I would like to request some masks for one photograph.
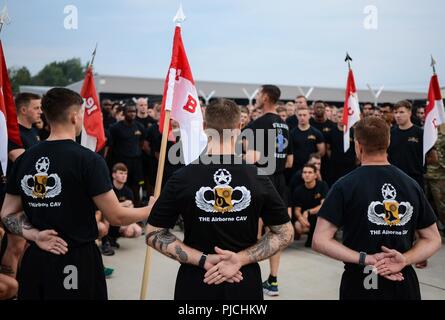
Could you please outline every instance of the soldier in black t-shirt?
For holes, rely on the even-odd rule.
[[[8,168],[6,176],[8,177],[14,161],[29,148],[39,143],[39,136],[38,131],[32,126],[41,119],[41,99],[39,95],[31,93],[19,93],[15,98],[15,103],[20,136],[23,145],[18,145],[9,139],[8,144]],[[23,253],[26,242],[20,237],[7,233],[7,246],[3,255],[0,249],[1,268],[1,272],[6,274],[12,277],[16,277],[16,274],[19,260]],[[5,190],[4,182],[0,181],[0,205],[2,204]],[[2,176],[0,171],[0,180],[6,180]]]
[[[388,158],[390,163],[396,166],[408,175],[412,177],[423,189],[424,185],[423,175],[425,170],[423,164],[423,129],[415,125],[411,122],[412,110],[412,106],[410,102],[405,100],[395,104],[394,109],[394,116],[397,126],[394,126],[391,130],[391,142],[388,151]]]
[[[328,192],[329,188],[325,182],[317,180],[317,168],[311,164],[305,164],[302,169],[302,179],[304,180],[304,184],[296,188],[293,193],[291,198],[296,220],[295,224],[296,236],[298,237],[302,234],[308,234],[308,237],[304,247],[311,247],[313,235],[316,226],[317,214]]]
[[[441,247],[441,240],[436,223],[436,218],[422,190],[414,180],[388,162],[386,152],[389,142],[389,127],[382,118],[368,117],[358,122],[355,128],[355,149],[362,166],[339,180],[330,190],[318,214],[318,220],[312,244],[313,249],[333,258],[345,262],[345,267],[340,288],[340,299],[383,299],[387,300],[420,299],[420,292],[418,279],[411,265],[425,260],[434,254]],[[334,235],[339,228],[343,228],[343,245],[336,241]],[[412,245],[417,230],[420,238]],[[379,274],[370,274],[373,265]]]
[[[338,122],[336,126],[332,128],[332,130],[327,138],[327,172],[326,179],[329,185],[333,185],[338,179],[355,169],[357,165],[357,161],[354,146],[353,148],[354,129],[351,127],[349,137],[351,147],[344,153],[344,134],[342,121],[343,117],[343,109],[338,109],[337,112]]]
[[[134,208],[134,196],[132,190],[125,185],[128,175],[128,168],[122,163],[116,163],[112,169],[112,178],[113,190],[117,197],[119,202],[122,207],[130,208]],[[121,236],[125,238],[138,238],[142,233],[142,228],[137,223],[133,223],[125,226],[118,226],[110,225],[108,235],[102,239],[102,252],[110,251],[109,247],[119,248],[121,246],[117,243],[117,239]]]
[[[141,155],[142,155],[142,147],[146,134],[146,130],[140,123],[136,121],[136,109],[135,105],[129,105],[124,109],[125,119],[118,122],[110,127],[110,144],[112,149],[113,159],[113,164],[120,162],[124,163],[128,168],[129,172],[128,181],[128,185],[132,190],[136,198],[136,203],[139,204],[139,193],[140,187],[144,184],[144,180]]]
[[[292,145],[290,141],[289,127],[276,112],[276,105],[281,94],[280,89],[272,85],[263,85],[256,98],[256,107],[263,109],[263,115],[251,123],[243,134],[251,132],[254,136],[254,141],[247,140],[247,147],[246,158],[248,162],[254,163],[266,173],[271,180],[286,205],[289,197],[289,192],[284,174],[286,169],[291,169],[293,161]],[[264,282],[263,287],[266,294],[275,296],[279,294],[277,280],[280,258],[280,253],[270,258],[270,275],[268,280]],[[261,236],[262,226],[261,220],[259,237]],[[288,215],[291,216],[290,210]]]
[[[301,95],[296,97],[295,102],[295,108],[294,115],[288,117],[286,121],[287,125],[288,123],[289,129],[290,131],[297,127],[298,125],[297,111],[301,109],[308,109],[307,98],[303,95]]]
[[[76,92],[63,88],[55,88],[48,91],[42,100],[42,108],[51,127],[51,134],[47,140],[29,149],[16,160],[8,181],[5,200],[1,212],[2,221],[9,231],[28,240],[30,244],[24,254],[18,276],[19,286],[18,299],[107,299],[107,292],[101,256],[95,243],[98,233],[95,212],[96,207],[102,212],[106,219],[115,225],[125,225],[145,219],[149,213],[149,208],[130,209],[121,207],[112,189],[107,166],[102,157],[76,143],[74,138],[80,133],[83,123],[83,100]]]
[[[314,127],[310,126],[309,121],[310,114],[308,109],[297,109],[297,115],[299,122],[297,127],[290,132],[292,148],[294,156],[293,167],[292,173],[294,173],[303,167],[303,166],[309,159],[310,154],[318,152],[323,157],[325,153],[325,141],[322,133]]]
[[[268,177],[258,174],[258,169],[253,165],[246,164],[241,157],[235,156],[235,146],[240,130],[240,111],[237,105],[229,100],[216,100],[206,107],[205,128],[216,130],[220,137],[212,136],[207,147],[207,154],[202,155],[198,163],[189,165],[175,172],[167,182],[148,219],[148,224],[146,232],[147,244],[181,263],[176,280],[175,299],[184,300],[232,299],[231,300],[263,299],[260,268],[257,262],[268,258],[290,243],[293,233],[285,205]],[[184,242],[180,241],[169,231],[175,224],[180,213],[184,221]],[[260,217],[271,230],[261,240],[257,241],[258,222]],[[224,130],[231,132],[226,135],[222,134]]]

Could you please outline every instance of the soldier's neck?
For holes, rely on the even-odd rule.
[[[208,145],[207,146],[207,154],[212,155],[231,155],[235,154],[235,144],[233,141],[223,142],[222,143],[218,141],[209,141]]]
[[[71,140],[75,141],[76,135],[75,128],[67,128],[65,125],[61,126],[51,124],[51,132],[47,140],[49,141],[62,140]]]

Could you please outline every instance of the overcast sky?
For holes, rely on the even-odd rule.
[[[431,74],[430,53],[438,60],[437,71],[445,86],[445,47],[444,32],[445,2],[440,0],[273,0],[182,0],[187,19],[183,26],[183,39],[195,80],[345,87],[346,76],[345,51],[351,53],[358,88],[365,88],[367,83],[375,87],[383,85],[388,89],[426,91]],[[27,66],[33,75],[51,61],[80,57],[83,63],[87,62],[96,42],[100,43],[95,63],[95,71],[100,74],[164,78],[169,65],[174,25],[172,21],[180,2],[175,0],[6,0],[11,21],[3,30],[1,36],[8,66]],[[66,5],[74,5],[78,10],[78,29],[65,29],[64,24],[69,13],[63,13]],[[371,11],[364,12],[369,5]],[[2,6],[5,0],[0,0]]]

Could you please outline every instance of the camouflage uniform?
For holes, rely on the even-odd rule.
[[[441,222],[445,224],[445,134],[438,130],[438,139],[435,145],[435,149],[437,153],[438,157],[438,163],[433,165],[428,165],[427,172],[425,178],[427,183],[428,191],[431,196],[436,210]]]

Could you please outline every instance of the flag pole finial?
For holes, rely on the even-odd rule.
[[[1,11],[0,14],[0,33],[2,30],[4,25],[10,23],[10,17],[9,17],[6,4],[5,5]]]
[[[94,61],[96,54],[98,44],[97,41],[93,52],[92,55],[89,65],[89,67],[93,66]]]
[[[352,60],[352,59],[349,54],[350,53],[346,52],[346,55],[345,62],[349,63],[348,64],[348,68],[351,69],[351,64],[350,64]]]
[[[179,25],[183,22],[185,21],[186,17],[183,11],[182,3],[181,2],[178,10],[174,18],[173,19],[174,22]]]
[[[432,55],[431,56],[431,66],[433,70],[433,73],[436,74],[436,69],[435,65],[436,67],[436,62]]]

